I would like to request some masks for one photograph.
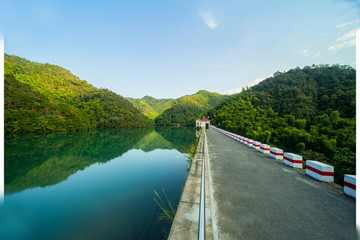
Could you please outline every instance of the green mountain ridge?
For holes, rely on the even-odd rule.
[[[153,97],[149,96],[144,96],[143,98],[139,99],[132,98],[128,97],[127,99],[137,108],[146,116],[152,119],[154,119],[168,108],[172,105],[171,104],[176,100],[174,99],[157,99]]]
[[[207,111],[216,106],[223,100],[227,98],[228,96],[221,95],[217,93],[211,92],[205,90],[201,90],[194,94],[181,97],[175,100],[171,107],[166,110],[155,119],[155,124],[160,126],[175,125],[195,125],[195,120],[205,114]]]
[[[70,71],[55,65],[32,62],[23,58],[18,57],[5,54],[4,59],[4,81],[5,133],[39,132],[72,131],[80,131],[103,128],[143,127],[152,125],[152,121],[146,117],[127,100],[111,91],[106,89],[98,89],[70,73]]]
[[[5,133],[18,134],[31,132],[35,133],[54,132],[85,131],[97,129],[146,127],[154,124],[160,126],[175,126],[194,125],[196,119],[205,116],[210,116],[213,124],[225,129],[254,139],[264,143],[268,143],[299,154],[306,159],[313,159],[329,163],[336,168],[335,179],[337,183],[342,183],[344,173],[355,173],[355,150],[356,105],[355,96],[356,70],[348,66],[330,65],[307,66],[302,69],[296,68],[282,73],[276,72],[273,76],[242,92],[231,96],[201,90],[194,94],[181,97],[177,99],[157,99],[147,95],[140,99],[125,98],[105,89],[98,89],[75,76],[70,71],[55,65],[32,62],[23,58],[4,54],[4,97]],[[165,148],[172,148],[169,140],[176,129],[170,131],[159,128],[157,132],[149,135],[139,143],[137,147],[149,151],[159,144]],[[58,159],[52,159],[48,164],[57,163]],[[178,132],[177,137],[181,141],[182,133]],[[66,166],[72,163],[63,162]],[[84,167],[89,164],[84,162]]]
[[[277,146],[285,150],[300,154],[306,159],[312,159],[330,164],[335,167],[335,182],[343,184],[343,174],[355,174],[355,167],[356,163],[355,152],[356,139],[355,132],[356,127],[355,112],[356,103],[355,98],[356,70],[348,66],[330,65],[305,66],[303,69],[297,68],[282,73],[278,72],[272,77],[268,78],[257,85],[247,90],[228,98],[216,107],[208,112],[213,124],[232,132],[237,133],[261,142]]]
[[[171,125],[194,125],[196,119],[227,97],[219,94],[201,90],[195,94],[184,96],[177,99],[157,99],[150,96],[145,96],[141,99],[125,98],[114,93],[107,89],[99,89],[80,79],[67,70],[56,65],[33,62],[20,57],[5,54],[4,60],[5,120],[5,133],[21,133],[34,132],[38,133],[51,132],[88,131],[88,130],[109,128],[144,127],[151,126],[155,123],[160,126]]]

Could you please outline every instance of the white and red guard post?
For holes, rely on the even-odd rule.
[[[285,151],[283,161],[284,159],[284,164],[285,164],[291,167],[296,168],[302,168],[303,163],[302,156],[291,153],[286,152]]]
[[[273,148],[275,147],[271,148],[270,149],[270,157],[277,159],[278,159],[282,160],[283,158],[283,150],[278,148]]]
[[[270,152],[270,146],[266,144],[261,144],[260,147],[260,152],[264,153],[265,154],[269,154]]]
[[[238,140],[238,135],[236,134],[234,134],[234,139],[237,140]]]
[[[253,141],[254,140],[250,139],[248,141],[248,146],[251,147],[253,146]]]
[[[234,137],[235,137],[233,133],[229,132],[229,136],[234,139]]]
[[[233,137],[236,141],[238,137],[237,138],[237,134],[233,134]]]
[[[261,143],[257,141],[254,141],[253,144],[253,148],[257,150],[260,150],[260,147]]]
[[[356,198],[356,175],[345,174],[344,177],[344,193],[355,198]]]
[[[320,181],[327,182],[334,182],[334,167],[330,165],[317,161],[311,160],[307,160],[306,163],[306,174]]]

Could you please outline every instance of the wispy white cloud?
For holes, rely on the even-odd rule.
[[[219,93],[225,95],[230,95],[234,94],[239,93],[242,91],[242,88],[237,88],[233,89],[229,89],[221,92]]]
[[[358,20],[356,20],[344,23],[338,24],[337,23],[336,28],[341,28],[345,27],[349,25],[354,25],[352,24],[360,23],[360,19]]]
[[[335,41],[339,42],[343,41],[353,38],[357,37],[356,36],[356,32],[355,30],[351,30],[351,31],[344,35],[336,39],[338,40]]]
[[[233,67],[225,65],[215,64],[192,64],[192,66],[196,66],[210,68],[225,69],[233,69]]]
[[[320,53],[318,52],[314,54],[313,53],[313,57],[315,57],[315,58],[320,56]]]
[[[300,55],[307,56],[309,55],[309,49],[301,49],[303,50],[299,50],[298,52]]]
[[[247,84],[247,87],[251,87],[256,85],[263,81],[264,80],[268,78],[273,76],[273,74],[270,74],[262,78],[258,78],[251,82]]]
[[[212,12],[206,12],[201,15],[201,16],[205,25],[206,25],[211,29],[216,29],[214,28],[218,27],[218,23],[214,16]]]
[[[342,42],[329,47],[328,50],[332,52],[333,54],[337,52],[339,50],[343,48],[348,47],[355,46],[356,44],[356,39],[350,39],[352,40]]]
[[[343,48],[354,46],[356,45],[356,32],[355,30],[351,30],[346,34],[336,39],[336,43],[328,48],[329,51],[333,54],[334,54],[339,50]]]
[[[306,48],[307,49],[302,49],[297,51],[297,53],[298,53],[303,56],[310,56],[315,57],[315,58],[320,56],[320,53],[319,52],[313,53],[308,49]]]
[[[246,84],[242,87],[231,89],[230,89],[220,92],[220,94],[232,95],[233,94],[239,93],[241,92],[243,87],[245,88],[246,87],[250,87],[254,86],[258,84],[264,80],[268,78],[273,76],[273,74],[270,74],[262,78],[258,78],[251,82],[247,84]]]

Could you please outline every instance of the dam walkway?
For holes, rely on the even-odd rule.
[[[357,239],[356,230],[356,220],[355,199],[345,195],[342,188],[335,184],[319,182],[306,175],[304,169],[294,169],[283,164],[282,160],[276,160],[233,139],[228,137],[213,129],[206,130],[209,171],[209,182],[212,199],[211,203],[213,232],[214,239],[274,239],[278,240],[285,239]]]

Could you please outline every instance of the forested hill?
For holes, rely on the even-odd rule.
[[[344,173],[355,174],[355,93],[356,73],[354,69],[348,66],[331,65],[314,66],[293,69],[283,73],[278,72],[271,77],[251,88],[227,99],[215,108],[208,112],[213,124],[225,129],[265,143],[269,143],[282,148],[286,151],[291,151],[301,155],[306,159],[312,159],[329,163],[335,167],[335,182],[342,183]]]
[[[140,110],[143,114],[152,119],[154,119],[168,108],[172,105],[171,104],[176,100],[174,99],[157,99],[153,97],[149,96],[144,96],[143,98],[139,99],[131,98],[127,98],[134,106]]]
[[[200,117],[212,108],[216,106],[223,100],[228,96],[221,95],[217,93],[201,90],[195,94],[184,96],[174,101],[170,108],[166,110],[155,119],[155,125],[195,125],[196,119]]]
[[[5,133],[43,132],[62,131],[79,131],[102,128],[142,127],[151,125],[152,121],[146,117],[126,99],[106,89],[98,89],[75,76],[65,69],[55,65],[37,63],[15,56],[5,55],[4,62],[5,127]]]

